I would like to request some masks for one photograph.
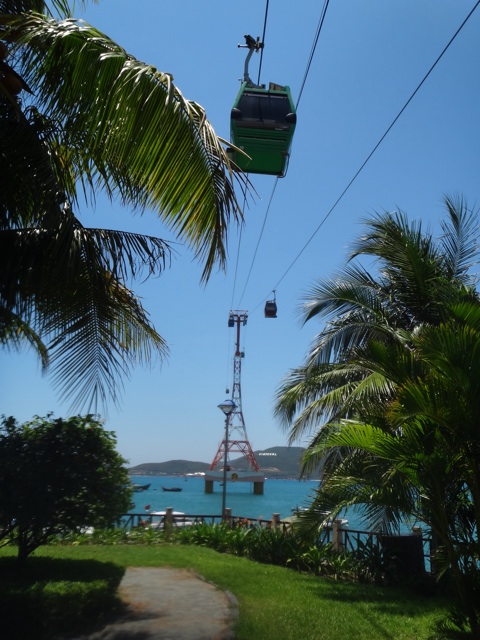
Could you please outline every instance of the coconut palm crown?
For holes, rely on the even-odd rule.
[[[5,347],[17,349],[26,341],[36,349],[45,367],[49,366],[62,395],[78,406],[117,397],[118,387],[134,361],[149,362],[155,354],[164,357],[167,348],[136,296],[125,284],[132,278],[159,273],[169,264],[170,246],[166,240],[112,230],[84,228],[76,212],[84,198],[93,203],[98,192],[135,211],[154,211],[178,240],[189,246],[203,265],[201,279],[206,283],[215,265],[225,268],[228,226],[242,223],[242,214],[235,195],[235,182],[244,190],[249,183],[243,174],[233,172],[223,145],[199,105],[184,98],[170,75],[135,59],[116,43],[90,25],[72,18],[66,0],[0,0],[0,223],[0,340]]]
[[[320,483],[309,509],[301,515],[299,527],[318,537],[318,527],[348,510],[357,508],[367,528],[385,534],[398,533],[404,525],[421,524],[431,541],[431,567],[438,580],[446,576],[448,585],[453,585],[451,617],[442,623],[442,637],[480,638],[480,585],[478,532],[480,528],[480,432],[478,418],[480,407],[480,300],[475,288],[478,281],[472,270],[479,260],[477,212],[470,211],[461,199],[446,198],[447,217],[438,241],[400,213],[377,215],[367,223],[366,233],[353,246],[350,264],[334,279],[316,284],[303,306],[304,320],[320,319],[325,322],[303,365],[291,372],[278,390],[276,412],[289,432],[291,442],[310,436],[303,463],[304,473],[320,468]],[[365,255],[377,270],[375,276],[352,260]]]
[[[373,340],[389,345],[410,343],[411,334],[424,325],[437,325],[448,317],[448,305],[463,300],[476,300],[476,279],[471,270],[478,261],[478,225],[476,212],[471,212],[461,198],[445,197],[447,217],[441,224],[442,234],[436,242],[430,232],[424,232],[421,223],[411,222],[403,212],[377,214],[367,221],[365,233],[354,243],[346,267],[333,278],[315,283],[301,307],[303,323],[315,320],[322,323],[322,329],[313,341],[303,364],[289,372],[277,391],[275,412],[281,423],[288,430],[291,444],[313,433],[310,446],[314,447],[322,429],[332,422],[361,411],[361,399],[365,400],[367,373],[352,356]],[[389,384],[377,378],[377,398],[389,397]],[[358,259],[363,256],[377,271],[373,276]],[[308,468],[319,462],[309,456]]]

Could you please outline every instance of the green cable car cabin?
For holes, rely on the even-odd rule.
[[[240,149],[243,153],[234,148],[228,150],[230,158],[242,170],[248,173],[284,176],[288,166],[289,154],[296,123],[296,113],[289,87],[270,83],[269,87],[255,85],[248,76],[248,63],[253,51],[257,51],[262,45],[249,36],[245,36],[249,50],[245,64],[244,80],[236,97],[231,113],[231,144]]]

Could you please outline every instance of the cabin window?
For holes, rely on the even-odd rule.
[[[245,92],[240,98],[238,105],[241,114],[241,118],[244,123],[255,123],[288,126],[286,115],[291,112],[290,102],[287,95],[278,95],[267,93],[259,94],[261,93]]]
[[[275,301],[267,301],[265,305],[264,313],[266,318],[276,318],[277,316],[277,306]]]

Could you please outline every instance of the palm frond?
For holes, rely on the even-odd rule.
[[[355,386],[364,374],[354,365],[346,364],[330,365],[307,366],[293,370],[284,380],[277,393],[275,409],[275,414],[286,428],[290,428],[291,432],[289,440],[290,444],[298,440],[319,424],[333,419],[343,414],[346,410],[346,404]]]
[[[2,347],[11,350],[19,350],[26,344],[34,348],[40,359],[43,371],[47,369],[50,361],[47,347],[39,335],[33,328],[30,323],[12,311],[13,310],[0,305],[0,343]]]
[[[304,300],[300,309],[303,323],[320,316],[328,320],[349,313],[353,308],[357,309],[362,308],[373,314],[382,314],[382,307],[380,297],[384,297],[379,283],[360,265],[348,265],[331,279],[316,282]]]
[[[17,315],[48,347],[53,378],[65,398],[72,400],[76,408],[95,396],[104,403],[108,395],[117,398],[121,378],[125,377],[134,361],[147,363],[155,353],[163,359],[167,352],[165,343],[152,326],[145,311],[132,292],[121,283],[127,275],[138,277],[145,268],[148,273],[161,271],[169,254],[168,246],[159,239],[116,231],[83,229],[72,215],[65,212],[59,226],[42,229],[0,231],[0,265],[3,278],[0,288],[0,299],[4,308],[12,315]]]
[[[470,211],[464,199],[457,196],[446,196],[444,200],[449,217],[449,221],[441,221],[443,234],[440,240],[443,251],[445,266],[452,280],[456,280],[466,286],[475,285],[478,281],[478,277],[474,277],[470,270],[474,266],[478,265],[479,241],[478,211]]]
[[[35,105],[43,116],[56,122],[56,131],[61,132],[57,145],[58,153],[67,150],[62,158],[76,178],[64,185],[69,200],[75,201],[76,192],[71,193],[77,181],[87,191],[103,190],[133,207],[154,209],[169,228],[191,247],[204,264],[202,279],[207,280],[215,263],[225,266],[227,229],[231,221],[240,223],[243,217],[235,195],[234,182],[238,181],[244,189],[249,182],[245,175],[232,172],[225,149],[199,105],[184,98],[173,82],[171,76],[133,58],[106,36],[88,25],[72,20],[56,21],[37,15],[21,15],[7,27],[9,39],[21,50],[21,73],[26,82],[36,89]]]
[[[0,14],[17,15],[22,13],[33,12],[49,15],[57,14],[66,17],[71,15],[72,10],[75,5],[75,0],[71,3],[67,0],[0,0]],[[76,0],[82,7],[88,4],[88,0]],[[89,0],[97,4],[98,0]]]
[[[8,101],[0,100],[0,168],[2,179],[0,186],[0,229],[8,229],[34,226],[48,213],[53,211],[58,212],[60,205],[65,199],[52,167],[51,158],[48,147],[43,143],[32,123],[19,111],[15,110]]]
[[[155,354],[163,359],[167,351],[164,340],[159,336],[149,322],[147,316],[140,303],[131,292],[108,273],[91,272],[88,264],[84,264],[72,284],[76,285],[69,300],[67,291],[61,291],[56,309],[49,306],[56,301],[48,300],[49,307],[43,319],[43,330],[47,336],[52,336],[49,346],[54,383],[62,390],[61,397],[68,400],[77,408],[95,399],[105,405],[108,395],[116,402],[122,379],[127,377],[132,362],[153,364]]]

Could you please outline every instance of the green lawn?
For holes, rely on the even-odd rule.
[[[238,600],[240,613],[237,631],[237,640],[251,640],[280,637],[284,640],[344,640],[350,638],[357,640],[432,640],[433,624],[445,611],[445,601],[393,588],[379,588],[305,575],[273,565],[266,565],[196,546],[162,544],[157,546],[52,546],[40,548],[21,571],[13,563],[14,549],[0,549],[0,612],[3,629],[22,629],[31,635],[8,636],[10,640],[52,638],[52,629],[65,630],[89,620],[96,621],[101,611],[113,609],[116,605],[114,594],[124,568],[128,566],[162,566],[191,568],[222,589],[232,592]],[[36,624],[28,626],[33,619]]]

